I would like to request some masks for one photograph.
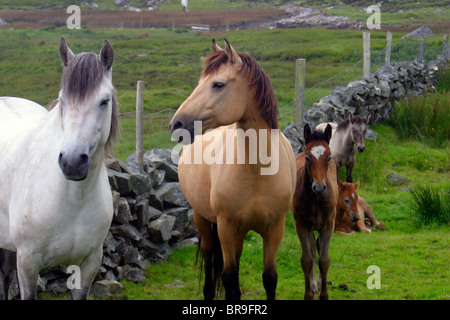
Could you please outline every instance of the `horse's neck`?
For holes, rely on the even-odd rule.
[[[258,105],[248,107],[244,115],[236,124],[236,129],[241,129],[245,133],[253,134],[250,131],[254,130],[256,138],[256,142],[254,139],[245,139],[245,163],[250,165],[255,172],[261,172],[255,169],[261,166],[261,156],[271,155],[273,157],[271,150],[277,148],[272,146],[272,134],[271,130],[264,119],[262,117]],[[250,164],[250,154],[251,150],[257,150],[257,163]],[[262,151],[261,146],[265,146],[266,150]],[[255,143],[257,146],[250,146],[250,143]],[[277,147],[279,148],[274,151],[280,148],[279,143]]]
[[[342,130],[336,131],[336,138],[335,145],[341,146],[339,147],[342,148],[345,153],[351,153],[353,152],[355,148],[351,135],[351,124],[349,124],[349,126],[344,130]]]

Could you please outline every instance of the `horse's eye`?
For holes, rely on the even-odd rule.
[[[329,155],[326,160],[327,162],[328,164],[331,159],[331,155]]]
[[[221,89],[226,85],[222,82],[217,81],[219,82],[215,82],[212,84],[212,88],[217,89]]]
[[[105,99],[101,101],[100,106],[101,107],[106,107],[108,104],[110,100],[111,99]]]
[[[311,159],[309,155],[305,155],[305,159],[307,163],[310,163]]]

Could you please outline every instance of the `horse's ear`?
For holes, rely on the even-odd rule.
[[[360,181],[359,181],[354,184],[355,186],[355,190],[358,189],[359,185],[360,187]]]
[[[310,142],[311,136],[311,129],[308,123],[306,125],[305,123],[304,130],[304,134],[305,144],[308,144],[309,140]]]
[[[213,52],[224,50],[221,48],[219,47],[221,46],[218,46],[215,40],[216,39],[212,39],[212,46]]]
[[[225,49],[228,56],[230,62],[233,64],[240,62],[242,62],[239,56],[232,46],[230,44],[226,38],[225,37],[226,48],[227,49]]]
[[[100,59],[105,67],[106,71],[107,70],[111,69],[114,59],[113,49],[112,48],[110,44],[106,39],[99,55],[100,57]]]
[[[329,144],[332,134],[332,128],[330,124],[328,124],[327,127],[326,127],[324,132],[325,138],[328,144]]]
[[[353,114],[351,113],[349,113],[349,118],[350,124],[352,124],[354,120]]]
[[[64,37],[62,37],[60,41],[59,47],[60,57],[64,67],[67,67],[69,63],[73,58],[75,56],[68,46],[66,41]]]
[[[342,190],[343,186],[342,180],[341,179],[337,179],[339,180],[336,182],[338,182],[338,186],[339,190]]]
[[[371,116],[369,113],[368,115],[366,115],[363,119],[363,120],[367,125],[369,123]]]

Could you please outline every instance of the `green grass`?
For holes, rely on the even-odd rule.
[[[422,225],[426,225],[434,223],[438,225],[450,224],[450,188],[440,188],[418,185],[416,188],[410,191],[411,197],[412,199],[410,204],[412,213],[417,219],[417,224]]]
[[[393,110],[390,121],[396,130],[398,135],[403,139],[417,139],[437,147],[445,147],[450,139],[450,114],[447,109],[450,103],[450,91],[446,92],[434,92],[421,97],[411,97],[397,104]]]

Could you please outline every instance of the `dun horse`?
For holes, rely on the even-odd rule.
[[[358,115],[354,116],[350,113],[349,118],[339,123],[338,125],[334,123],[321,123],[314,129],[323,131],[328,124],[332,126],[333,130],[332,136],[330,142],[330,147],[333,159],[336,165],[337,172],[339,173],[339,169],[344,165],[346,168],[346,182],[353,182],[352,172],[355,162],[357,152],[362,153],[365,149],[365,139],[364,137],[367,130],[367,124],[369,120],[368,116],[363,118]]]
[[[304,128],[304,136],[306,144],[305,151],[297,155],[296,159],[297,171],[297,184],[293,200],[293,213],[295,220],[296,230],[301,243],[302,251],[301,263],[305,279],[305,299],[315,299],[317,293],[320,289],[320,299],[328,299],[327,284],[327,273],[330,265],[329,246],[334,229],[338,192],[336,167],[331,157],[331,152],[328,144],[333,130],[329,124],[323,132],[315,130],[313,133],[307,123]],[[320,274],[318,284],[316,280],[316,268],[315,263],[316,249],[318,253],[318,261]],[[317,242],[314,236],[314,230],[318,231]]]
[[[239,286],[239,263],[245,236],[249,230],[254,230],[263,236],[264,259],[263,283],[268,299],[274,299],[277,282],[277,273],[276,264],[278,251],[284,232],[286,215],[291,206],[296,179],[294,154],[289,142],[278,129],[278,111],[275,96],[270,81],[252,57],[236,52],[226,40],[226,50],[219,48],[213,39],[213,52],[205,58],[205,66],[197,87],[183,104],[179,108],[171,121],[170,126],[173,133],[181,129],[187,130],[191,136],[186,142],[179,164],[179,178],[182,189],[187,199],[194,209],[194,221],[201,236],[200,246],[204,260],[205,282],[203,291],[205,299],[213,299],[215,295],[215,282],[221,275],[226,299],[240,299],[241,294]],[[249,151],[260,151],[265,148],[279,164],[277,172],[265,175],[261,173],[268,163],[262,163],[260,158],[250,161],[256,155]],[[234,161],[209,164],[205,161],[194,163],[197,149],[202,153],[214,150],[216,158],[221,152],[221,159]],[[193,140],[194,121],[202,121],[202,132]],[[239,163],[238,154],[245,154],[245,161]],[[238,141],[240,133],[248,133],[248,137]],[[205,130],[217,129],[205,133]]]
[[[5,296],[14,264],[17,263],[18,280],[22,299],[35,299],[39,270],[56,265],[75,265],[79,267],[80,281],[71,292],[72,299],[86,299],[92,282],[100,267],[103,251],[103,243],[111,223],[113,212],[112,198],[106,170],[103,160],[105,151],[112,143],[118,131],[117,110],[112,79],[113,49],[106,40],[99,55],[92,53],[82,53],[74,55],[62,37],[59,48],[64,68],[59,96],[53,108],[49,111],[37,104],[26,99],[7,97],[0,98],[0,163],[0,175],[2,179],[0,185],[0,247],[9,259],[0,259],[0,267],[3,287],[0,291]]]
[[[338,181],[339,193],[339,198],[337,208],[335,228],[336,232],[345,235],[350,235],[359,230],[364,233],[371,233],[371,231],[368,227],[372,225],[383,231],[388,229],[379,221],[375,217],[372,209],[363,198],[358,196],[356,190],[359,186],[359,182],[353,184],[351,183]]]

